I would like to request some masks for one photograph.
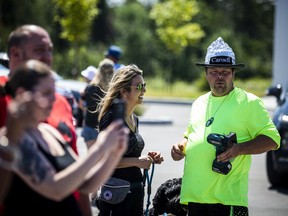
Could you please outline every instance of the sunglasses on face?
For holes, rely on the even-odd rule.
[[[145,88],[146,90],[146,83],[141,83],[136,86],[131,86],[134,87],[139,91],[141,91]]]

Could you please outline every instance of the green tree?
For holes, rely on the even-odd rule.
[[[77,75],[78,70],[79,66],[79,51],[84,42],[87,42],[88,37],[89,37],[93,20],[98,13],[97,4],[98,0],[54,0],[56,7],[60,12],[55,16],[55,20],[60,23],[62,29],[60,37],[67,40],[72,43],[73,49],[71,54],[74,56],[74,66],[71,72],[73,76]]]
[[[156,33],[163,45],[162,52],[165,53],[161,55],[162,59],[161,63],[164,67],[163,76],[168,83],[171,83],[180,80],[190,81],[198,76],[198,72],[193,72],[193,67],[191,47],[199,43],[200,39],[206,36],[199,23],[193,22],[195,16],[199,13],[198,3],[194,0],[165,0],[167,1],[162,1],[153,5],[150,14],[150,18],[154,21]]]
[[[50,32],[51,28],[51,19],[53,19],[53,5],[50,0],[26,0],[22,1],[16,0],[0,0],[0,28],[1,32],[0,37],[0,51],[6,51],[7,47],[7,40],[9,33],[17,27],[24,24],[34,24],[39,25],[45,28]]]
[[[123,49],[123,59],[121,59],[122,63],[127,64],[133,63],[138,65],[145,72],[145,76],[151,76],[155,75],[155,68],[159,67],[157,66],[156,52],[159,50],[157,44],[157,38],[156,40],[153,33],[152,22],[149,16],[149,10],[144,6],[140,3],[134,0],[126,2],[123,6],[115,8],[114,21],[115,35],[117,35],[117,40],[113,42],[118,45]]]
[[[272,64],[273,33],[274,11],[274,5],[273,1],[267,0],[236,0],[232,1],[226,0],[203,0],[199,2],[200,13],[195,17],[195,22],[201,23],[201,26],[206,33],[206,37],[202,39],[201,43],[198,45],[197,60],[202,61],[206,53],[206,49],[217,37],[222,36],[225,41],[233,48],[238,62],[244,62],[247,66],[237,74],[237,78],[245,79],[257,76],[267,77],[271,76]]]
[[[205,35],[201,27],[198,23],[193,23],[192,20],[193,17],[198,14],[199,10],[198,3],[194,0],[167,0],[167,1],[156,3],[153,7],[150,14],[151,18],[154,19],[157,27],[157,33],[159,37],[164,43],[168,49],[175,53],[180,53],[185,48],[189,45],[197,43]]]
[[[99,0],[98,6],[99,12],[99,13],[95,18],[92,25],[91,40],[91,41],[95,43],[100,43],[98,42],[109,44],[115,40],[115,30],[113,24],[113,9],[108,7],[106,0]]]

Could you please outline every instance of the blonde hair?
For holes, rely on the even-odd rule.
[[[114,62],[111,60],[106,58],[100,62],[98,67],[98,71],[89,84],[93,85],[97,85],[105,92],[107,92],[109,86],[109,82],[110,82],[114,74]]]
[[[114,75],[109,85],[109,86],[108,90],[106,94],[99,104],[98,108],[99,112],[99,123],[103,116],[108,110],[111,105],[113,100],[116,98],[121,98],[121,90],[124,90],[130,92],[131,90],[132,79],[138,75],[142,76],[143,75],[143,71],[139,69],[136,65],[132,64],[129,65],[125,66],[124,66],[118,69],[116,73]]]

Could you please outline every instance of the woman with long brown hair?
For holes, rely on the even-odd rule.
[[[136,216],[143,216],[144,193],[143,180],[143,174],[141,169],[149,169],[152,163],[156,163],[160,164],[163,160],[160,152],[156,151],[151,151],[146,155],[142,155],[145,143],[139,132],[139,122],[138,118],[134,113],[136,106],[142,104],[146,90],[146,84],[143,78],[143,72],[135,65],[122,66],[113,77],[111,81],[106,95],[101,101],[99,107],[100,111],[99,116],[100,123],[99,126],[99,130],[102,131],[109,125],[113,118],[112,105],[114,99],[119,99],[123,100],[126,106],[126,110],[124,119],[124,123],[129,129],[128,148],[127,150],[118,164],[116,169],[112,176],[124,180],[129,181],[131,186],[130,191],[122,202],[115,204],[110,204],[100,199],[99,204],[100,216],[106,216],[110,215],[117,216],[125,215]]]

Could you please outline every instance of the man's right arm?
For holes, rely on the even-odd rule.
[[[171,156],[173,160],[178,161],[184,158],[185,156],[185,155],[184,151],[188,140],[186,139],[188,138],[184,138],[180,143],[177,143],[172,146],[171,152]]]

